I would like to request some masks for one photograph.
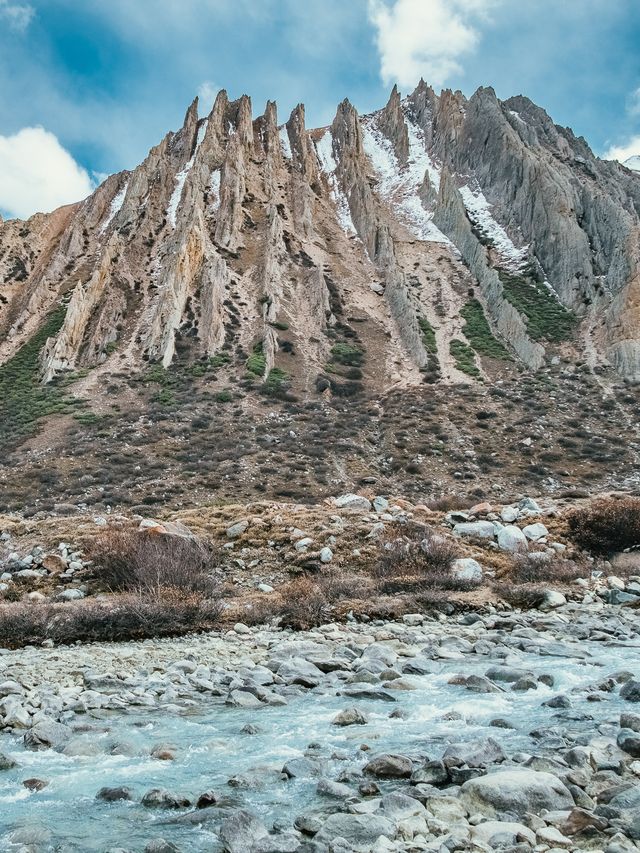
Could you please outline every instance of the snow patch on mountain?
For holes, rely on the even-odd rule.
[[[377,191],[393,210],[400,222],[419,239],[425,241],[450,244],[449,239],[433,224],[433,213],[426,210],[419,193],[426,175],[437,193],[440,183],[440,171],[429,157],[422,132],[412,121],[406,120],[409,137],[409,156],[407,165],[400,165],[391,141],[379,130],[376,114],[363,118],[363,145],[378,181]]]
[[[104,233],[121,209],[123,205],[126,194],[129,184],[128,180],[120,191],[116,195],[112,200],[107,218],[100,229],[100,233]]]
[[[333,152],[333,137],[330,130],[327,130],[315,144],[319,162],[323,172],[327,177],[332,198],[336,206],[339,221],[343,229],[349,234],[358,235],[353,223],[347,198],[340,188],[336,175],[337,165]]]
[[[467,185],[460,188],[460,192],[470,220],[477,230],[490,241],[492,245],[501,256],[507,268],[514,271],[519,271],[526,260],[528,252],[528,246],[517,248],[502,226],[496,221],[491,212],[491,206],[478,186],[472,187]]]

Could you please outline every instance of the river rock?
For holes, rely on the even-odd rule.
[[[70,739],[72,732],[70,728],[60,723],[50,720],[42,720],[26,732],[23,739],[25,748],[32,750],[39,750],[62,747]]]
[[[154,788],[146,792],[141,801],[142,805],[148,808],[169,810],[189,807],[190,803],[189,799],[177,795],[166,789]]]
[[[463,765],[473,768],[478,768],[501,762],[506,759],[506,755],[500,744],[492,738],[480,741],[474,741],[449,745],[445,751],[442,760],[447,768],[459,767]]]
[[[635,703],[640,702],[640,682],[632,679],[626,682],[623,686],[620,692],[620,696],[627,701]]]
[[[471,813],[479,812],[488,816],[506,819],[514,818],[521,819],[528,812],[539,814],[543,809],[552,810],[572,809],[575,803],[569,791],[562,781],[550,773],[524,769],[498,771],[464,783],[459,797]]]
[[[126,786],[120,786],[118,787],[104,787],[99,790],[96,795],[96,799],[108,802],[112,802],[124,800],[133,800],[133,793],[132,789]]]
[[[328,817],[315,837],[314,842],[323,845],[328,845],[335,839],[344,839],[356,851],[360,853],[371,853],[378,839],[382,837],[392,840],[396,837],[396,829],[394,823],[387,818],[373,814],[362,815],[337,813]]]
[[[622,729],[619,733],[617,739],[617,745],[626,753],[635,758],[640,758],[640,734],[629,729]]]
[[[531,829],[520,823],[490,820],[473,827],[471,831],[471,837],[474,842],[486,845],[492,850],[504,847],[510,847],[524,842],[532,847],[535,846],[536,839],[535,834]]]
[[[340,711],[332,721],[332,725],[338,726],[363,725],[367,724],[367,718],[356,708],[351,708]]]
[[[380,778],[408,778],[412,775],[413,763],[408,757],[401,755],[384,753],[377,756],[367,763],[363,769],[364,773]]]
[[[252,850],[254,844],[268,835],[265,825],[252,813],[243,809],[238,809],[225,818],[220,827],[219,836],[226,853],[247,853]]]

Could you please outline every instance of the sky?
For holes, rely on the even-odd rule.
[[[252,97],[255,115],[261,113],[268,98],[277,100],[281,122],[298,102],[305,102],[309,127],[329,124],[340,101],[347,96],[362,113],[383,106],[394,83],[406,94],[423,78],[437,88],[460,89],[469,97],[479,85],[492,85],[500,98],[523,93],[547,110],[554,120],[585,137],[597,155],[624,159],[640,151],[640,0],[259,0],[0,0],[0,215],[25,217],[85,197],[107,174],[135,167],[168,130],[180,127],[186,108],[197,93],[201,98],[201,112],[208,113],[217,90],[225,87],[233,98],[245,93]]]

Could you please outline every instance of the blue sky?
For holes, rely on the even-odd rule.
[[[347,95],[362,113],[383,105],[395,80],[408,92],[421,76],[438,87],[461,88],[468,96],[480,85],[493,85],[500,97],[524,93],[545,108],[557,123],[573,127],[601,156],[616,146],[619,154],[640,152],[640,2],[636,0],[363,0],[0,0],[0,212],[22,216],[77,197],[99,176],[135,166],[169,129],[177,128],[191,99],[200,91],[210,103],[217,87],[227,88],[231,95],[251,94],[256,115],[269,97],[277,100],[282,122],[298,101],[306,103],[309,126],[328,124],[339,101]]]

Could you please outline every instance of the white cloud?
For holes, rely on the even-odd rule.
[[[0,0],[0,19],[6,20],[11,29],[21,32],[26,30],[35,14],[35,9],[30,4],[14,3],[9,0]]]
[[[631,157],[634,156],[640,156],[640,135],[632,137],[626,144],[610,147],[603,157],[609,160],[617,160],[623,163]]]
[[[207,80],[200,85],[197,92],[199,100],[199,113],[202,115],[208,115],[211,109],[220,88],[211,81]]]
[[[463,71],[459,59],[475,50],[481,37],[476,25],[497,0],[390,0],[368,0],[369,19],[376,29],[376,40],[381,62],[381,76],[385,84],[397,83],[404,88],[413,87],[422,76],[433,86],[442,86],[452,75]]]
[[[83,199],[93,191],[94,185],[87,173],[60,144],[56,136],[40,127],[27,127],[11,136],[0,136],[0,207],[11,216],[25,218],[37,212],[49,212],[62,205]]]

